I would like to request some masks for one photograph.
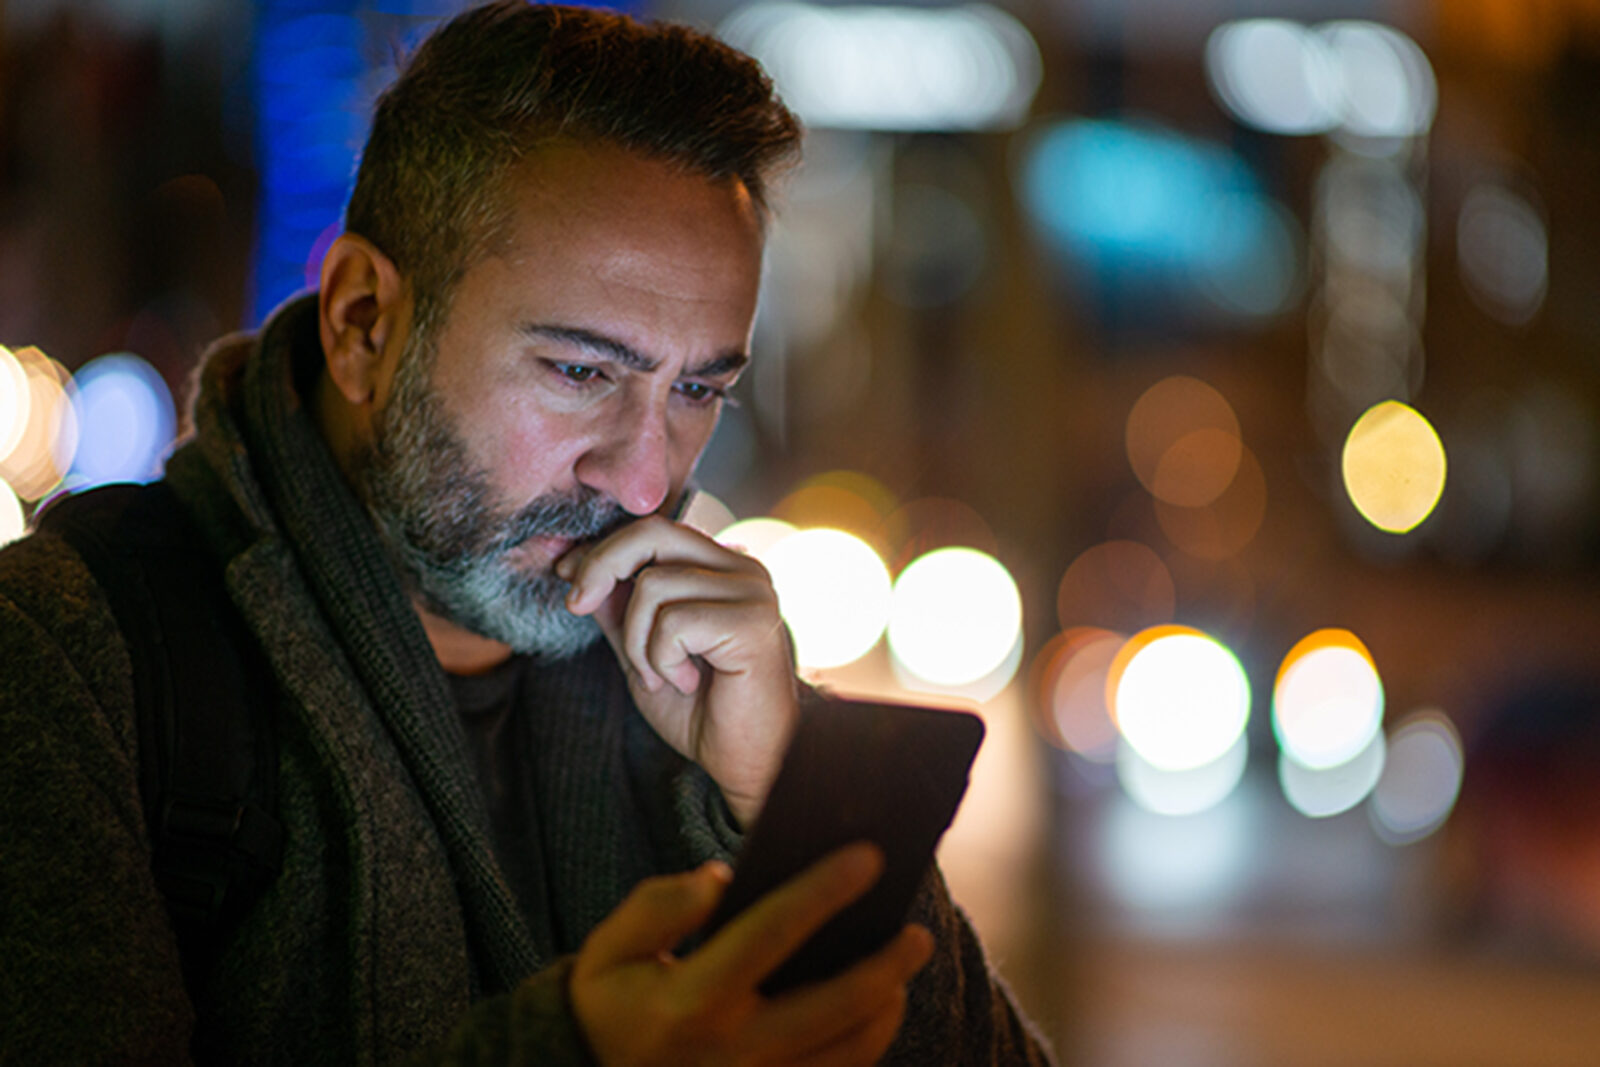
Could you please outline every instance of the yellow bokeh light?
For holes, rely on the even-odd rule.
[[[21,503],[16,494],[4,479],[0,479],[0,546],[19,538],[26,531],[26,519]]]
[[[1249,719],[1250,689],[1242,666],[1227,647],[1199,630],[1179,625],[1154,627],[1131,638],[1113,660],[1107,682],[1108,701],[1121,734],[1145,761],[1162,770],[1176,771],[1200,767],[1222,757],[1239,739]]]
[[[850,533],[828,528],[799,530],[771,545],[760,557],[770,572],[783,616],[793,634],[797,661],[802,668],[817,669],[839,666],[857,660],[876,644],[889,618],[891,583],[886,566],[870,546]]]
[[[1336,767],[1359,756],[1381,729],[1384,707],[1384,690],[1369,649],[1349,630],[1329,628],[1313,632],[1295,645],[1282,662],[1274,687],[1273,726],[1284,754],[1307,769],[1320,770]]]
[[[1446,477],[1446,454],[1441,440],[1429,421],[1412,407],[1397,401],[1386,401],[1372,407],[1359,418],[1349,432],[1343,449],[1342,470],[1346,491],[1357,510],[1378,529],[1397,534],[1413,530],[1431,514],[1443,493]]]
[[[971,548],[955,547],[936,550],[914,559],[894,583],[892,614],[888,629],[889,646],[896,660],[909,674],[938,686],[959,686],[982,679],[1006,662],[1016,649],[1021,632],[1022,604],[1016,583],[1005,567],[991,556]]]
[[[835,470],[810,477],[785,495],[770,511],[772,517],[788,522],[799,528],[824,527],[845,530],[876,546],[882,538],[884,520],[898,506],[893,494],[877,480],[863,473],[847,470]]]
[[[71,375],[59,364],[36,348],[17,349],[14,356],[24,375],[27,398],[26,420],[16,443],[0,461],[0,477],[7,481],[21,499],[40,500],[58,486],[71,466],[78,439],[78,425],[71,393]]]

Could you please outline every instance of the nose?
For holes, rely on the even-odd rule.
[[[665,411],[660,405],[644,402],[628,406],[613,425],[606,427],[592,447],[580,457],[574,473],[579,482],[614,499],[631,514],[642,516],[656,512],[664,503],[671,489],[670,444]]]

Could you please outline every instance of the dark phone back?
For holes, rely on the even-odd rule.
[[[965,712],[869,702],[832,700],[807,707],[761,815],[738,859],[735,876],[707,930],[713,931],[765,894],[832,851],[863,838],[879,844],[886,856],[885,872],[867,894],[833,918],[762,984],[767,995],[830,976],[884,945],[901,929],[913,898],[932,861],[936,844],[953,818],[966,789],[970,767],[985,732],[981,719]]]

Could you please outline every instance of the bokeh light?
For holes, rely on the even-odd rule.
[[[1316,631],[1299,641],[1284,658],[1276,679],[1273,702],[1273,728],[1285,756],[1309,770],[1321,770],[1339,766],[1357,757],[1381,730],[1384,707],[1384,690],[1373,659],[1364,644],[1351,631],[1331,628]]]
[[[0,479],[0,546],[8,543],[23,535],[26,530],[26,518],[19,498],[4,479]]]
[[[864,542],[847,532],[826,528],[799,530],[766,548],[759,557],[771,573],[781,612],[793,635],[798,665],[809,670],[843,665],[861,657],[877,643],[889,618],[891,589],[890,575],[879,556]]]
[[[37,348],[18,349],[13,353],[23,372],[28,397],[25,422],[14,446],[0,461],[0,475],[23,500],[32,501],[43,498],[59,485],[70,468],[78,444],[78,423],[73,404],[71,375],[60,365]]]
[[[1220,561],[1236,555],[1254,539],[1265,517],[1267,502],[1267,482],[1259,462],[1249,449],[1241,447],[1238,453],[1237,469],[1232,481],[1218,497],[1206,505],[1197,507],[1180,506],[1158,499],[1154,505],[1159,525],[1173,545],[1189,555],[1205,560]]]
[[[1218,498],[1234,480],[1242,450],[1238,419],[1230,403],[1209,384],[1188,376],[1173,376],[1158,382],[1145,391],[1130,410],[1124,434],[1129,461],[1137,478],[1156,499],[1184,507],[1203,507]]]
[[[1389,844],[1408,844],[1428,836],[1446,821],[1460,793],[1464,764],[1463,747],[1458,733],[1448,717],[1436,710],[1424,710],[1406,718],[1389,737],[1386,765],[1371,798],[1369,809],[1375,831]]]
[[[1082,625],[1095,625],[1130,633],[1173,620],[1176,604],[1175,584],[1167,565],[1153,549],[1137,541],[1115,540],[1095,545],[1081,553],[1068,567],[1058,584],[1057,601],[1058,620],[1063,630]]]
[[[1206,65],[1209,82],[1222,103],[1243,123],[1266,132],[1289,135],[1321,133],[1331,129],[1338,122],[1340,101],[1335,69],[1322,40],[1303,25],[1289,20],[1262,18],[1225,23],[1214,30],[1206,44]]]
[[[1248,743],[1242,733],[1221,755],[1201,765],[1180,769],[1162,768],[1146,760],[1132,744],[1124,741],[1116,749],[1116,768],[1119,782],[1130,798],[1141,807],[1153,813],[1172,816],[1193,815],[1211,809],[1228,797],[1238,786],[1243,777],[1248,761]]]
[[[1191,627],[1174,625],[1149,628],[1130,639],[1116,655],[1107,678],[1108,698],[1120,733],[1145,761],[1162,770],[1184,770],[1200,767],[1221,758],[1242,735],[1249,718],[1250,690],[1244,670],[1232,652],[1219,641]]]
[[[1424,135],[1432,125],[1437,103],[1437,86],[1431,66],[1422,50],[1410,37],[1390,27],[1367,21],[1341,20],[1316,27],[1337,71],[1341,99],[1340,118],[1342,129],[1361,138],[1396,139]]]
[[[170,392],[160,373],[139,357],[128,353],[115,353],[88,362],[74,376],[77,388],[75,400],[81,434],[72,470],[74,488],[119,481],[148,481],[160,475],[162,461],[176,434],[175,410]]]
[[[884,521],[880,538],[888,548],[891,567],[898,572],[920,557],[941,548],[960,547],[972,548],[992,555],[998,551],[998,540],[990,524],[972,507],[959,500],[941,497],[925,497],[912,500],[895,509]]]
[[[1126,636],[1097,627],[1076,627],[1055,635],[1037,654],[1033,674],[1033,704],[1041,737],[1051,744],[1097,763],[1108,763],[1115,757],[1118,735],[1106,700],[1108,675],[1113,661]]]
[[[1366,746],[1355,757],[1336,766],[1321,768],[1310,768],[1292,758],[1286,752],[1280,753],[1278,765],[1279,782],[1286,799],[1297,811],[1310,818],[1328,818],[1350,810],[1367,798],[1379,781],[1385,763],[1386,745],[1382,730],[1374,733]]]
[[[750,4],[735,12],[719,29],[725,39],[755,56],[771,74],[785,100],[809,126],[857,129],[916,130],[982,129],[1014,126],[1025,114],[1040,79],[1041,63],[1037,47],[1028,31],[1011,15],[984,3],[932,9],[859,4],[835,6],[791,2]]]
[[[767,552],[779,542],[796,532],[796,527],[784,521],[768,517],[755,517],[738,521],[725,527],[716,534],[715,538],[719,543],[742,552],[765,562]]]
[[[895,510],[896,502],[892,493],[877,480],[863,473],[838,469],[808,478],[792,490],[770,509],[769,515],[800,528],[823,526],[846,531],[877,547],[886,517]]]
[[[1228,22],[1214,29],[1206,44],[1206,66],[1209,83],[1219,100],[1242,123],[1273,134],[1300,135],[1334,131],[1361,139],[1393,140],[1424,135],[1432,125],[1437,102],[1437,86],[1430,62],[1415,41],[1391,27],[1362,20],[1341,20],[1309,28],[1289,20],[1257,18]]]
[[[1021,636],[1022,604],[1015,580],[998,560],[973,548],[956,547],[939,549],[917,558],[900,573],[893,586],[893,606],[888,628],[889,647],[896,661],[909,673],[938,686],[958,686],[985,678],[1012,655]]]
[[[31,411],[31,393],[26,372],[8,347],[0,345],[0,462],[5,461],[20,442],[27,426]]]
[[[679,518],[681,522],[713,538],[717,538],[722,531],[735,524],[737,517],[726,503],[712,493],[702,490],[695,490],[690,497]]]
[[[1392,533],[1406,533],[1429,517],[1443,492],[1446,474],[1446,454],[1438,435],[1427,419],[1409,405],[1387,400],[1368,409],[1352,426],[1343,449],[1342,470],[1346,491],[1359,513],[1377,528]]]
[[[1543,304],[1548,288],[1548,235],[1543,213],[1524,197],[1500,184],[1482,184],[1469,191],[1463,200],[1456,228],[1456,249],[1459,274],[1469,294],[1487,314],[1510,325],[1522,325],[1531,320]]]

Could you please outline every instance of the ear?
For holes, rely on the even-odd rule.
[[[365,405],[373,399],[382,373],[383,358],[391,341],[399,340],[407,318],[406,293],[402,278],[392,260],[367,239],[347,231],[336,238],[325,255],[321,267],[319,299],[320,336],[330,377],[346,400],[353,405]]]

